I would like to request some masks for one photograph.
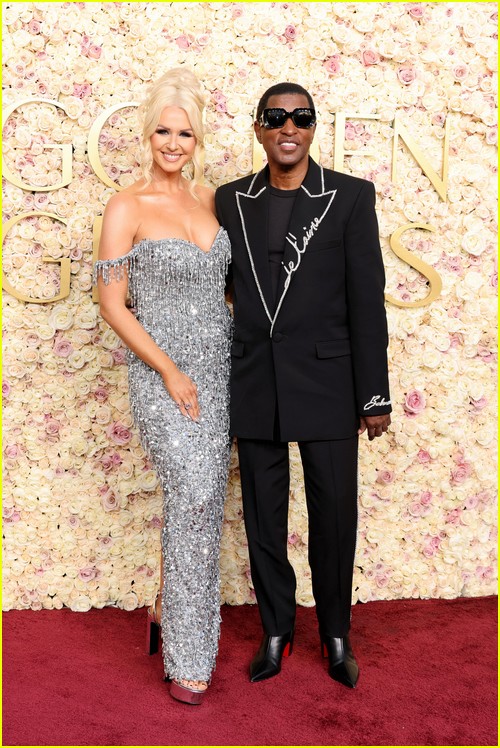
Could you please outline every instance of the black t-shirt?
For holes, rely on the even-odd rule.
[[[283,190],[270,186],[270,191],[268,225],[268,240],[269,266],[274,299],[275,305],[282,264],[285,245],[285,240],[296,196],[300,188],[293,190]]]

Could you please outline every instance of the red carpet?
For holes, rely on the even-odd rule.
[[[239,745],[497,745],[496,645],[497,600],[493,598],[375,602],[353,607],[352,641],[361,669],[359,685],[354,692],[335,683],[326,674],[326,662],[320,658],[314,609],[299,608],[294,654],[285,661],[280,676],[259,684],[249,684],[246,668],[261,634],[256,606],[224,607],[219,659],[213,683],[202,706],[192,707],[174,702],[168,695],[159,654],[151,658],[143,654],[145,610],[127,612],[110,608],[80,614],[69,611],[11,611],[4,614],[4,696],[3,745],[106,745],[110,746]]]

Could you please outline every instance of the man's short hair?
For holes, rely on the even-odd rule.
[[[259,120],[263,111],[267,106],[269,99],[273,96],[287,94],[297,94],[305,96],[308,100],[309,106],[314,109],[314,102],[309,92],[304,88],[298,84],[290,82],[282,82],[277,84],[276,84],[267,89],[260,99],[257,108],[256,115],[256,119]]]

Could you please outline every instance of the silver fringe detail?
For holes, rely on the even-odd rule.
[[[162,631],[165,672],[169,677],[208,681],[215,666],[220,626],[219,553],[230,446],[229,431],[229,381],[232,322],[224,297],[225,276],[230,258],[230,246],[226,232],[221,227],[209,252],[205,253],[196,245],[181,239],[143,240],[126,255],[113,260],[96,262],[93,279],[101,277],[105,284],[128,277],[130,298],[137,318],[155,341],[197,385],[201,414],[198,424],[183,416],[167,392],[160,374],[129,351],[129,388],[131,411],[143,445],[152,460],[161,482],[164,499],[164,516],[161,541],[164,564],[162,611]]]

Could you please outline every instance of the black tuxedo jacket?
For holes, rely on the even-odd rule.
[[[355,435],[359,426],[359,416],[384,414],[391,411],[387,367],[387,327],[384,303],[384,274],[375,209],[375,190],[371,182],[324,169],[310,159],[308,171],[295,200],[286,241],[277,301],[273,303],[267,244],[269,187],[267,167],[260,172],[219,187],[216,192],[216,209],[219,221],[228,232],[232,249],[231,265],[235,329],[232,352],[231,397],[231,431],[233,435],[253,439],[273,439],[276,409],[279,413],[280,437],[284,442],[349,438]]]

